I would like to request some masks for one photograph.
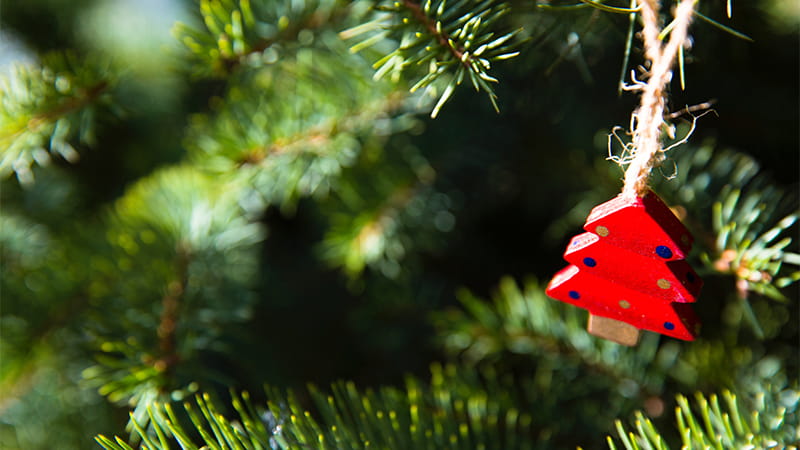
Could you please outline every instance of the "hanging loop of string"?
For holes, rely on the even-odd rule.
[[[640,104],[632,114],[631,121],[632,144],[630,148],[629,164],[625,172],[622,196],[631,198],[644,196],[648,188],[649,175],[654,167],[664,159],[664,150],[661,143],[661,136],[666,99],[666,90],[672,78],[672,68],[680,48],[685,43],[694,8],[694,0],[681,0],[675,9],[673,21],[665,27],[670,29],[668,41],[664,42],[660,37],[663,31],[659,24],[660,3],[656,0],[639,0],[638,5],[643,25],[641,33],[648,70],[645,77],[646,82],[638,80],[632,75],[633,84],[625,86],[625,90],[640,91]]]

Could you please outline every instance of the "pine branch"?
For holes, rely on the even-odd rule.
[[[392,245],[392,241],[396,239],[397,225],[395,219],[398,213],[413,197],[413,189],[407,185],[401,185],[389,198],[386,204],[382,206],[376,211],[368,211],[358,216],[353,216],[349,214],[341,214],[334,218],[334,227],[327,232],[321,247],[322,258],[334,266],[341,266],[350,277],[357,277],[367,265],[375,265],[385,259],[394,263],[393,269],[385,270],[384,274],[392,278],[396,277],[397,267],[396,262],[403,256],[392,250],[397,247]]]
[[[3,363],[0,368],[0,392],[5,392],[9,389],[16,390],[13,386],[20,383],[29,384],[26,374],[36,366],[30,361],[38,359],[37,354],[48,354],[59,332],[77,322],[88,306],[85,285],[85,269],[76,263],[74,241],[66,242],[61,234],[16,212],[8,204],[4,204],[0,216],[0,291],[3,297],[0,333],[0,339],[3,343],[2,355]],[[77,241],[74,234],[69,235]]]
[[[793,240],[790,231],[797,221],[800,212],[794,212],[769,225],[770,217],[763,218],[762,214],[768,214],[768,204],[782,204],[781,193],[751,191],[743,199],[740,190],[734,188],[727,193],[722,193],[722,199],[713,204],[713,231],[717,233],[716,246],[714,253],[717,257],[706,256],[705,260],[712,263],[716,271],[735,275],[740,296],[746,299],[748,291],[754,291],[777,300],[787,300],[779,289],[795,282],[800,276],[800,271],[796,270],[788,275],[778,278],[779,272],[788,265],[800,266],[800,260],[795,252],[787,251]]]
[[[586,317],[583,312],[547,298],[535,282],[528,283],[522,291],[510,277],[502,280],[497,292],[489,303],[464,291],[458,296],[464,310],[451,310],[436,314],[434,320],[440,342],[449,355],[469,365],[496,367],[514,358],[536,361],[544,359],[551,361],[556,372],[574,367],[587,377],[573,380],[577,384],[604,379],[613,384],[626,384],[643,399],[663,396],[665,387],[677,384],[682,389],[705,389],[715,386],[759,386],[769,382],[780,384],[779,370],[772,369],[778,356],[794,350],[779,342],[769,341],[763,348],[740,342],[735,324],[725,326],[731,330],[715,335],[708,335],[688,346],[681,346],[678,341],[659,339],[659,335],[646,333],[638,347],[628,348],[589,335],[585,329]],[[762,321],[773,322],[771,327],[780,329],[785,311],[779,309],[769,314],[762,308]],[[549,397],[558,396],[550,385]],[[551,377],[559,378],[558,373],[550,373]]]
[[[200,13],[205,29],[200,29],[181,23],[176,24],[172,32],[189,52],[189,60],[193,71],[197,76],[224,78],[234,73],[238,67],[244,65],[251,69],[286,57],[284,45],[290,47],[299,39],[300,35],[317,32],[342,20],[347,16],[346,2],[335,0],[317,0],[294,4],[271,0],[200,0]]]
[[[237,184],[210,178],[189,167],[179,167],[160,171],[138,183],[118,201],[108,221],[108,244],[93,258],[95,269],[90,294],[95,317],[90,328],[97,343],[97,364],[84,371],[83,377],[113,402],[125,402],[134,407],[137,419],[144,419],[148,405],[159,399],[185,395],[195,390],[200,373],[211,377],[212,368],[197,366],[197,353],[221,342],[215,342],[228,326],[246,319],[253,296],[251,283],[257,260],[254,245],[264,236],[261,227],[248,219],[238,203],[240,192]]]
[[[463,359],[470,364],[488,364],[504,358],[504,354],[524,355],[533,358],[545,357],[559,359],[557,366],[582,366],[596,376],[601,375],[617,382],[627,381],[639,384],[643,392],[660,390],[669,370],[665,367],[652,367],[652,362],[659,359],[658,337],[647,334],[638,347],[624,348],[612,342],[592,337],[585,329],[586,314],[579,309],[548,299],[537,282],[529,282],[522,291],[511,278],[504,278],[490,304],[464,291],[458,297],[465,311],[449,311],[435,317],[440,339],[448,352]]]
[[[283,59],[264,69],[261,76],[255,76],[230,91],[221,107],[211,115],[194,117],[187,141],[191,159],[200,166],[214,173],[234,176],[251,185],[261,196],[264,203],[278,205],[286,211],[291,211],[299,198],[314,195],[322,198],[333,188],[344,167],[353,165],[364,148],[379,148],[389,134],[402,131],[413,123],[409,112],[415,111],[408,96],[395,94],[384,84],[370,82],[369,68],[360,56],[350,54],[335,36],[328,35],[319,44],[305,49],[295,58]]]
[[[165,373],[170,378],[174,366],[180,362],[180,356],[178,352],[178,340],[177,329],[180,318],[180,310],[181,302],[187,290],[189,281],[189,268],[191,261],[190,253],[179,248],[177,258],[176,278],[167,285],[166,292],[161,301],[161,314],[157,331],[159,342],[158,346],[161,356],[152,364],[157,370]]]
[[[106,65],[98,64],[92,58],[80,59],[73,54],[52,54],[43,58],[41,64],[34,66],[17,66],[9,76],[0,79],[0,144],[0,176],[4,176],[13,171],[21,182],[28,184],[34,180],[31,168],[34,163],[45,165],[49,163],[51,154],[59,156],[70,162],[75,162],[80,156],[73,146],[76,136],[79,143],[92,145],[95,119],[99,111],[110,108],[114,111],[110,95],[117,78]]]
[[[423,89],[438,100],[431,113],[431,117],[436,117],[444,104],[449,100],[458,85],[468,78],[475,90],[485,92],[497,111],[496,95],[490,83],[499,81],[490,75],[491,63],[511,58],[519,54],[513,49],[519,43],[514,40],[520,30],[503,33],[498,37],[494,28],[501,18],[509,12],[509,6],[503,2],[472,0],[448,3],[442,0],[428,0],[422,3],[411,0],[404,0],[399,2],[377,2],[375,18],[371,21],[340,33],[343,38],[348,39],[363,35],[363,40],[353,46],[352,50],[357,51],[389,41],[395,49],[381,58],[373,65],[376,69],[375,79],[390,74],[393,81],[399,81],[401,74],[408,71],[415,80],[410,92]],[[426,66],[427,74],[419,73],[419,69]]]
[[[174,439],[183,448],[279,448],[283,449],[318,448],[438,449],[443,448],[537,448],[548,444],[554,430],[552,423],[571,423],[570,418],[547,416],[547,411],[560,403],[535,397],[541,390],[528,376],[524,380],[505,377],[490,371],[479,373],[464,367],[433,365],[429,384],[409,376],[403,388],[358,389],[353,382],[334,383],[327,391],[311,386],[301,392],[267,388],[267,407],[254,405],[248,393],[231,393],[231,405],[224,408],[205,394],[183,403],[183,411],[174,409],[171,402],[152,405],[147,414],[153,429],[147,431],[140,425],[135,426],[144,448],[166,449]],[[791,444],[800,430],[797,423],[800,394],[795,388],[782,388],[763,378],[759,384],[748,386],[767,390],[748,401],[751,410],[745,411],[733,393],[724,391],[725,408],[720,407],[716,396],[697,396],[700,416],[694,412],[684,397],[679,396],[676,410],[680,434],[686,448],[733,447],[749,444],[772,448],[770,442]],[[619,420],[616,425],[625,448],[665,448],[665,440],[649,420],[637,412],[637,433],[627,433]],[[99,436],[95,438],[105,449],[130,449],[122,439]],[[564,431],[574,434],[589,424],[581,418],[573,426],[567,425]],[[523,392],[534,393],[527,404],[513,403]],[[570,378],[565,391],[579,389],[581,385]],[[592,407],[585,394],[580,396],[583,407]],[[605,398],[600,407],[607,411],[612,405]],[[300,399],[311,399],[314,409],[302,403]],[[616,443],[609,438],[609,446],[614,450]],[[534,378],[544,376],[538,370]],[[555,394],[563,394],[559,386]],[[548,392],[546,398],[552,397],[554,392]]]
[[[433,187],[435,171],[420,154],[406,151],[402,158],[390,153],[380,160],[362,162],[344,172],[342,180],[331,199],[323,204],[326,211],[330,211],[331,225],[319,247],[321,258],[333,267],[341,267],[351,279],[358,277],[366,267],[374,269],[391,279],[398,279],[412,263],[406,260],[414,254],[434,249],[442,234],[452,230],[455,220],[450,211],[453,205],[450,198]]]
[[[655,185],[675,204],[687,209],[685,216],[692,220],[688,223],[698,238],[697,243],[701,250],[701,259],[707,272],[731,275],[738,296],[746,309],[750,309],[748,297],[751,292],[784,302],[788,299],[782,290],[800,280],[800,261],[797,241],[793,239],[799,214],[796,195],[780,188],[762,172],[759,163],[748,155],[728,150],[714,150],[711,145],[686,148],[673,160],[677,171],[669,180],[662,180]],[[764,335],[755,316],[748,313],[748,319],[757,334]],[[685,136],[687,128],[681,127],[676,134]]]
[[[720,404],[720,398],[714,394],[707,396],[700,393],[695,394],[695,408],[691,407],[687,398],[681,395],[677,397],[678,405],[675,410],[677,430],[681,438],[681,448],[690,449],[723,448],[773,448],[796,449],[797,440],[800,435],[800,423],[798,423],[798,401],[800,394],[796,389],[788,389],[781,392],[769,392],[756,401],[751,401],[748,408],[744,409],[741,401],[731,391],[725,390],[721,396],[724,403]],[[627,431],[621,421],[615,422],[619,437],[625,449],[632,450],[639,448],[668,449],[667,440],[651,421],[640,412],[636,412],[635,431]],[[608,437],[608,445],[611,450],[618,448],[614,440]]]
[[[442,29],[441,24],[436,24],[428,17],[420,4],[412,0],[403,0],[402,3],[405,8],[410,11],[412,16],[426,31],[432,35],[439,44],[450,52],[454,58],[467,68],[470,66],[470,59],[468,54],[465,58],[465,48],[462,46],[456,47],[450,35]],[[429,1],[426,6],[429,12],[432,5]]]
[[[310,447],[324,449],[359,448],[395,449],[403,448],[426,449],[450,448],[457,449],[500,449],[533,448],[529,437],[533,430],[530,416],[515,408],[506,406],[491,391],[497,387],[498,380],[489,381],[489,392],[475,384],[468,389],[452,389],[457,370],[433,366],[430,386],[408,377],[405,389],[382,387],[378,391],[357,389],[353,383],[335,383],[329,393],[310,386],[308,392],[315,404],[318,415],[314,414],[298,402],[298,393],[268,389],[268,409],[256,407],[250,402],[248,393],[232,394],[232,409],[238,413],[236,418],[227,418],[218,404],[205,395],[195,397],[193,402],[184,402],[183,408],[193,427],[187,430],[180,424],[187,423],[168,403],[155,405],[149,410],[153,432],[148,434],[141,426],[135,427],[143,443],[141,448],[160,449],[168,448],[168,440],[177,440],[182,448],[197,449],[204,445],[210,448],[272,448],[297,449]],[[120,439],[99,436],[95,439],[105,448],[117,450],[132,448]]]

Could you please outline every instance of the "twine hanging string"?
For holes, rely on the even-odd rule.
[[[659,37],[662,31],[659,25],[659,13],[660,5],[658,0],[638,0],[638,7],[643,24],[641,34],[644,45],[644,54],[650,65],[646,75],[647,82],[638,81],[632,74],[634,84],[625,86],[625,90],[641,91],[640,104],[632,114],[631,125],[632,143],[630,161],[625,173],[622,195],[629,198],[641,197],[646,193],[650,173],[654,166],[663,160],[664,151],[661,145],[661,132],[666,99],[666,89],[672,78],[672,67],[680,48],[686,41],[688,28],[693,15],[694,0],[681,0],[675,10],[673,22],[669,24],[669,39],[665,44]]]

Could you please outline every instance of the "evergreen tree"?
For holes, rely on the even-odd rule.
[[[630,144],[615,125],[627,123],[638,98],[620,88],[648,71],[639,33],[643,19],[641,1],[445,0],[350,1],[328,0],[212,0],[160,2],[41,0],[6,2],[0,10],[0,54],[6,62],[0,82],[0,447],[9,449],[314,448],[795,448],[800,438],[799,329],[797,224],[799,15],[793,1],[696,2],[689,42],[681,46],[669,95],[665,146],[674,143],[650,184],[696,237],[689,261],[706,282],[693,307],[705,326],[691,343],[646,332],[636,347],[624,347],[586,332],[586,311],[546,298],[543,287],[562,264],[561,253],[592,208],[620,192],[622,172],[609,158],[624,162]],[[666,39],[675,2],[664,2],[660,17]]]

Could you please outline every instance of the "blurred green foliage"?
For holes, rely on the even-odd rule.
[[[692,261],[706,282],[695,308],[705,324],[701,338],[688,344],[647,333],[635,349],[600,340],[585,332],[585,311],[545,298],[541,286],[562,264],[560,253],[591,209],[619,192],[621,171],[606,158],[606,130],[627,121],[635,100],[615,92],[630,30],[628,17],[569,2],[457,1],[214,0],[159,2],[39,0],[4,4],[0,24],[30,51],[25,64],[3,69],[0,85],[0,447],[12,449],[87,448],[98,442],[108,448],[167,447],[254,448],[458,448],[599,448],[618,430],[617,448],[692,445],[789,445],[798,438],[797,208],[798,38],[786,3],[734,4],[732,20],[718,4],[699,2],[702,14],[755,38],[747,43],[699,21],[692,29],[694,46],[685,50],[686,89],[671,92],[672,111],[716,97],[718,117],[700,117],[689,144],[672,149],[652,184],[697,237]],[[629,65],[642,63],[635,39]],[[681,117],[671,116],[679,137],[685,135]],[[684,396],[700,391],[693,409]],[[677,426],[665,417],[677,407]]]
[[[695,408],[691,407],[686,397],[678,396],[677,401],[679,406],[675,408],[676,421],[683,448],[777,448],[796,449],[797,445],[785,445],[796,441],[798,434],[797,419],[791,416],[797,414],[797,403],[800,396],[796,390],[787,389],[781,392],[771,392],[763,393],[754,400],[752,410],[743,410],[737,397],[729,391],[724,391],[720,397],[714,394],[707,397],[700,393],[695,394]],[[669,448],[664,438],[651,421],[637,412],[635,426],[637,433],[627,432],[621,422],[617,421],[617,428],[622,445],[626,449],[646,448],[663,449]],[[614,441],[609,438],[609,448],[614,449],[618,448]]]
[[[465,0],[453,2],[427,0],[423,2],[407,1],[385,1],[372,5],[376,14],[365,22],[341,33],[345,39],[360,38],[351,48],[356,51],[389,41],[394,50],[384,55],[374,63],[376,80],[385,76],[397,82],[405,72],[419,72],[411,75],[415,81],[410,90],[424,89],[438,100],[431,113],[431,117],[436,117],[444,104],[450,99],[458,85],[467,80],[476,91],[484,91],[497,111],[496,93],[490,83],[498,83],[497,79],[489,74],[493,63],[518,56],[519,52],[514,49],[517,43],[514,39],[520,31],[500,32],[494,27],[511,10],[506,2]]]
[[[48,165],[53,154],[70,162],[77,161],[79,154],[69,142],[77,140],[80,144],[91,145],[95,139],[94,129],[96,116],[109,113],[98,110],[97,105],[113,105],[108,92],[116,77],[109,73],[109,67],[96,66],[91,57],[87,58],[91,62],[87,64],[76,56],[68,54],[50,54],[42,60],[41,66],[18,66],[13,68],[12,74],[4,79],[0,90],[2,94],[0,116],[0,145],[4,149],[0,163],[0,176],[6,176],[13,171],[21,183],[33,183],[31,164]]]

